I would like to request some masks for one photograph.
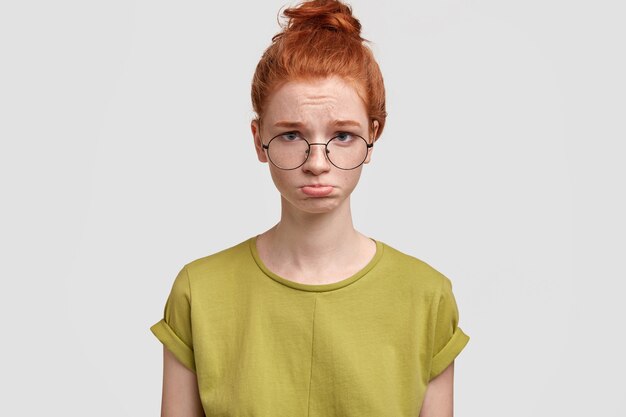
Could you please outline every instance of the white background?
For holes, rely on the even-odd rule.
[[[278,222],[279,198],[266,166],[256,160],[249,125],[251,118],[250,83],[257,61],[278,29],[277,14],[283,1],[76,1],[5,1],[0,7],[0,133],[2,326],[0,415],[7,416],[157,416],[161,406],[162,346],[148,328],[159,320],[175,275],[184,263],[234,245]],[[451,279],[460,312],[460,326],[472,338],[455,363],[455,409],[458,416],[624,416],[624,263],[626,223],[624,150],[626,105],[625,8],[620,1],[529,0],[525,1],[355,1],[351,3],[383,71],[387,88],[388,124],[351,199],[356,229],[431,264]]]

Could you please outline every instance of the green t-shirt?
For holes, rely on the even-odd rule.
[[[180,271],[175,279],[165,306],[163,319],[149,328],[155,336],[187,367],[196,373],[202,405],[207,416],[242,417],[323,417],[336,416],[347,417],[418,416],[428,383],[448,366],[468,343],[469,337],[458,326],[459,315],[450,280],[427,264],[376,240],[376,254],[366,266],[354,275],[339,282],[317,285],[303,284],[285,279],[268,270],[259,258],[255,236],[232,247],[188,263]]]

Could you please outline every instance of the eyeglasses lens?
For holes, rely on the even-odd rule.
[[[307,160],[309,145],[303,138],[286,135],[282,135],[272,139],[268,145],[268,154],[271,162],[279,168],[284,169],[294,169],[302,165]],[[363,163],[366,158],[368,150],[366,141],[362,137],[351,135],[345,137],[338,136],[329,141],[327,147],[327,156],[332,164],[341,169],[354,169]]]

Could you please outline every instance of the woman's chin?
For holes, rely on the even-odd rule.
[[[300,198],[295,201],[283,198],[292,208],[298,211],[314,214],[320,214],[334,211],[340,204],[339,199],[331,197],[324,197]]]

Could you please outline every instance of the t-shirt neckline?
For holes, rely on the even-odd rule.
[[[376,251],[374,255],[364,267],[351,276],[342,280],[333,283],[325,284],[306,284],[292,281],[280,276],[269,270],[260,258],[257,250],[256,241],[259,234],[248,239],[250,252],[256,264],[267,276],[284,285],[298,290],[316,292],[324,292],[339,289],[347,286],[357,281],[369,272],[379,261],[382,257],[384,251],[384,247],[383,243],[370,237],[376,244]]]

